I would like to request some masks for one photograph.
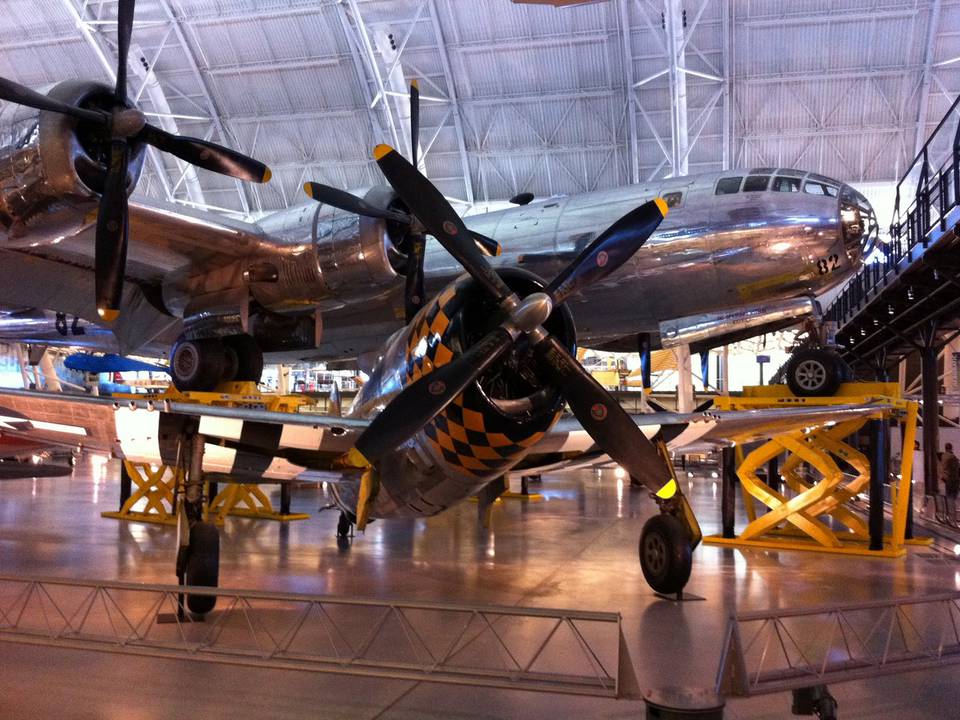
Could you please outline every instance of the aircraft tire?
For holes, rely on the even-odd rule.
[[[215,524],[208,522],[197,522],[190,528],[190,542],[185,574],[186,585],[217,587],[219,576],[219,532]],[[205,614],[214,609],[217,600],[216,596],[202,595],[187,595],[186,602],[188,609],[194,614]]]
[[[199,391],[212,390],[224,375],[226,359],[221,342],[213,338],[193,340],[181,339],[173,347],[170,354],[170,365],[174,384],[179,391]]]
[[[692,547],[688,533],[682,522],[672,515],[660,514],[651,518],[645,523],[639,542],[639,554],[642,571],[647,582],[655,591],[664,594],[674,594],[682,591],[690,576],[692,565]]]
[[[844,362],[835,352],[822,348],[805,348],[797,351],[792,354],[786,365],[786,381],[793,394],[802,397],[818,396],[822,397],[834,395],[847,373]]]
[[[259,382],[261,378],[264,364],[262,351],[254,338],[246,334],[239,334],[226,337],[223,340],[224,344],[235,353],[238,361],[236,373],[233,379],[240,381],[246,381]]]

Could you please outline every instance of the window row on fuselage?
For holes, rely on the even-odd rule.
[[[803,193],[833,197],[837,197],[840,191],[839,185],[834,181],[824,176],[787,169],[755,168],[745,175],[730,176],[719,179],[714,190],[716,195],[735,194],[739,192],[761,192],[765,191]]]

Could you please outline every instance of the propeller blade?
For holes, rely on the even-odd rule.
[[[395,221],[400,223],[407,224],[411,223],[411,217],[405,213],[395,210],[379,208],[352,194],[329,186],[314,182],[306,182],[303,187],[307,195],[317,201],[357,215]]]
[[[419,82],[415,79],[411,81],[410,90],[410,114],[411,136],[411,163],[414,167],[418,167],[418,155],[420,116],[420,101]]]
[[[474,241],[484,254],[491,256],[499,256],[501,253],[501,247],[495,240],[475,231],[471,231]]]
[[[633,256],[653,233],[668,212],[667,204],[659,197],[630,211],[612,224],[588,246],[552,281],[545,291],[553,300],[555,305],[559,305],[571,295],[613,273]]]
[[[413,436],[428,423],[462,392],[466,387],[508,349],[513,344],[513,335],[501,326],[489,333],[465,353],[451,362],[437,368],[408,386],[378,414],[356,441],[355,448],[369,463],[374,462]]]
[[[55,112],[73,117],[78,119],[103,125],[107,124],[110,116],[97,111],[80,108],[61,102],[7,79],[0,77],[0,99],[16,104],[34,108],[43,111]]]
[[[554,336],[547,336],[537,347],[543,368],[559,386],[577,419],[599,447],[631,475],[656,493],[665,489],[672,480],[671,472],[656,447],[642,432],[622,407],[570,354]]]
[[[386,145],[377,145],[374,156],[384,175],[406,205],[425,227],[480,285],[501,302],[507,298],[512,297],[513,293],[487,262],[483,254],[475,244],[472,233],[465,227],[462,220],[435,186],[395,150]]]
[[[127,99],[127,69],[128,57],[135,11],[135,0],[119,0],[117,15],[117,28],[118,32],[117,47],[117,65],[115,97],[120,105],[126,105]]]
[[[197,138],[174,135],[147,123],[137,136],[140,140],[196,166],[241,180],[262,183],[269,182],[272,173],[266,165],[243,154],[220,145]]]
[[[125,140],[113,140],[111,147],[110,165],[99,205],[95,242],[95,287],[97,312],[102,319],[109,322],[118,317],[123,285],[128,236],[127,168],[129,157],[129,148]]]
[[[424,265],[426,238],[420,234],[410,237],[410,249],[408,253],[405,283],[405,320],[408,324],[424,304]]]

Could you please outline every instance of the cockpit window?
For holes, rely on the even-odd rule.
[[[736,194],[739,190],[742,179],[742,176],[722,178],[717,183],[715,195]]]
[[[683,195],[682,192],[670,192],[666,193],[662,196],[668,208],[673,208],[678,206],[681,204]]]
[[[807,180],[804,186],[804,192],[808,194],[836,197],[838,193],[838,188],[834,185],[828,183],[811,180]]]
[[[773,181],[772,190],[778,192],[800,192],[801,183],[800,178],[776,176]]]
[[[781,168],[776,171],[777,175],[781,176],[785,176],[801,178],[806,174],[806,172],[788,168]]]
[[[743,192],[757,192],[766,190],[770,180],[770,175],[751,175],[746,178],[742,187]]]
[[[750,170],[750,175],[768,175],[772,174],[776,172],[776,168],[754,168]]]

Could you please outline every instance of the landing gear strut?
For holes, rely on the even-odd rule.
[[[263,355],[255,340],[250,335],[240,334],[221,338],[186,339],[182,338],[173,346],[170,356],[170,366],[174,384],[181,391],[212,391],[220,382],[239,381],[259,382],[263,368]]]

